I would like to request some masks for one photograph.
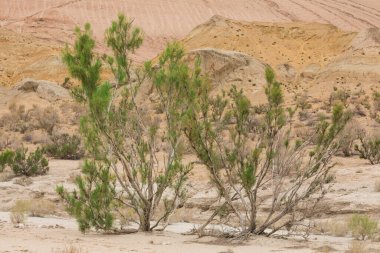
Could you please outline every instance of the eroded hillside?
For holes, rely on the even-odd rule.
[[[186,1],[164,0],[151,1],[117,0],[18,0],[11,1],[2,0],[0,4],[0,25],[21,33],[29,33],[36,37],[51,41],[65,42],[72,39],[72,30],[77,25],[81,26],[86,22],[90,22],[94,28],[94,33],[100,42],[99,47],[103,48],[103,31],[111,22],[118,12],[122,12],[135,19],[135,24],[141,26],[146,33],[146,43],[138,53],[137,59],[145,60],[153,57],[162,50],[167,41],[183,38],[196,26],[205,22],[213,16],[218,15],[237,20],[271,22],[291,22],[298,21],[328,23],[335,25],[343,30],[358,31],[362,29],[380,26],[380,2],[376,0],[317,0],[313,1],[305,0],[286,0],[282,1],[264,0],[196,0]]]

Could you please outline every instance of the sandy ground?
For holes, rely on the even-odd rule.
[[[234,241],[209,237],[198,238],[197,236],[180,234],[188,231],[192,224],[181,223],[169,225],[166,232],[140,233],[121,235],[106,235],[93,232],[86,234],[82,234],[76,229],[76,225],[74,221],[70,219],[54,218],[29,218],[26,226],[22,228],[15,228],[9,223],[8,212],[0,212],[0,252],[26,252],[35,253],[51,252],[57,249],[73,246],[92,253],[110,252],[172,253],[181,252],[220,253],[224,252],[227,253],[231,252],[238,253],[259,252],[263,253],[280,251],[285,253],[298,252],[316,252],[324,247],[328,246],[338,252],[343,252],[351,246],[352,239],[348,238],[324,236],[311,236],[309,240],[295,239],[277,239],[262,237],[253,237],[248,240],[242,241]],[[378,248],[371,243],[367,242],[374,249]]]
[[[63,184],[68,188],[72,187],[72,179],[78,172],[79,161],[51,160],[49,175],[33,177],[33,183],[28,186],[22,186],[15,183],[15,178],[7,182],[0,182],[0,234],[0,252],[51,252],[55,249],[71,246],[79,247],[90,252],[161,252],[169,253],[180,252],[273,252],[322,252],[322,246],[329,246],[337,252],[344,252],[350,248],[353,240],[350,236],[337,237],[320,234],[311,234],[306,241],[301,238],[291,237],[286,240],[261,237],[255,237],[245,242],[234,242],[208,237],[199,239],[195,236],[186,236],[181,234],[189,231],[196,225],[188,222],[175,222],[168,226],[166,232],[142,233],[123,235],[106,235],[93,232],[85,235],[78,231],[75,221],[62,211],[56,211],[61,216],[49,216],[44,218],[28,217],[26,221],[26,226],[22,228],[16,228],[10,223],[8,210],[17,199],[24,199],[43,198],[58,203],[58,198],[54,191],[56,184]],[[337,158],[338,165],[334,170],[335,179],[325,205],[326,213],[318,219],[319,222],[344,221],[353,213],[359,212],[368,214],[375,219],[380,220],[379,214],[380,206],[380,192],[374,191],[374,183],[380,179],[380,166],[371,166],[362,161],[355,158]],[[201,170],[196,170],[193,175],[201,186],[206,184],[207,178]],[[201,220],[204,214],[195,208],[182,213],[193,212],[194,220]],[[197,203],[200,198],[207,198],[208,194],[200,191],[188,202]],[[380,250],[380,244],[376,242],[365,241],[367,249]],[[181,220],[180,216],[176,215],[176,219]]]

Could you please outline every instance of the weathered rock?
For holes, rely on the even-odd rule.
[[[289,82],[294,81],[297,75],[297,72],[294,67],[289,64],[285,63],[286,64],[280,64],[276,66],[276,74],[277,76],[280,80]]]
[[[313,63],[313,64],[308,65],[301,74],[301,77],[305,78],[314,79],[318,74],[321,70],[321,66],[318,64]]]
[[[68,90],[64,88],[53,82],[42,80],[36,80],[28,78],[27,78],[16,84],[15,89],[20,90],[26,92],[36,92],[39,96],[40,98],[45,99],[51,102],[61,99],[66,99],[70,98],[70,95]]]
[[[203,48],[190,51],[188,55],[189,60],[194,60],[196,56],[199,56],[201,60],[201,66],[203,73],[207,73],[210,79],[217,84],[229,84],[233,83],[250,84],[256,86],[256,84],[261,85],[265,84],[265,72],[266,64],[246,54],[234,51],[230,51],[211,48]]]

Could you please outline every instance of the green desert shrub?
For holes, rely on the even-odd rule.
[[[13,151],[9,150],[6,150],[1,153],[0,154],[0,172],[2,172],[7,165],[13,160],[15,153]]]
[[[359,152],[360,156],[360,158],[368,160],[372,165],[380,163],[380,137],[378,136],[369,137],[362,133],[359,137],[360,144],[355,145],[355,150]]]
[[[78,187],[74,192],[69,192],[62,187],[64,186],[58,186],[56,190],[59,196],[63,199],[66,204],[66,209],[69,213],[71,215],[75,217],[78,223],[80,231],[84,232],[92,227],[93,227],[97,230],[108,231],[112,230],[114,220],[114,216],[113,212],[116,195],[116,182],[110,171],[110,167],[94,161],[86,161],[82,167],[82,175],[76,178],[75,182]]]
[[[370,219],[368,216],[355,214],[351,218],[348,225],[350,230],[351,231],[353,236],[357,239],[365,240],[366,239],[372,239],[377,230],[378,225],[376,221]]]
[[[77,28],[76,33],[77,37],[74,47],[67,47],[63,53],[63,60],[67,67],[72,78],[79,80],[81,85],[75,88],[72,92],[77,101],[86,104],[87,114],[81,118],[80,127],[87,158],[81,174],[75,182],[76,186],[74,191],[69,191],[61,186],[57,186],[57,191],[66,204],[67,209],[77,220],[80,230],[84,232],[91,228],[103,231],[114,231],[115,214],[120,214],[124,209],[132,210],[140,231],[151,231],[161,224],[164,228],[168,223],[168,219],[175,210],[181,207],[186,199],[186,180],[192,164],[184,164],[182,160],[181,145],[181,112],[185,109],[181,98],[187,84],[198,80],[183,59],[184,51],[176,44],[171,44],[159,58],[161,69],[158,73],[151,63],[144,64],[145,69],[135,70],[135,83],[131,78],[131,60],[128,56],[139,48],[143,40],[142,31],[123,15],[119,16],[106,31],[106,43],[112,53],[100,58],[94,53],[95,41],[92,36],[91,26],[86,24],[84,30]],[[145,78],[152,78],[154,84],[153,89],[159,95],[157,103],[160,103],[165,116],[166,131],[160,131],[159,126],[144,113],[144,106],[136,102],[137,95],[143,92],[140,88]],[[100,76],[103,63],[108,65],[114,75],[115,84],[101,80]],[[162,142],[166,149],[160,151],[158,142]],[[173,86],[179,85],[183,88],[179,93]]]
[[[46,174],[49,169],[48,164],[48,160],[44,156],[42,150],[38,148],[35,152],[31,152],[28,154],[28,150],[24,148],[21,148],[14,151],[10,150],[6,150],[0,154],[0,170],[4,170],[5,166],[9,166],[12,170],[16,176],[33,176],[42,175]]]
[[[81,146],[81,142],[80,137],[76,135],[62,134],[60,135],[55,135],[52,137],[52,141],[51,143],[44,146],[43,149],[44,153],[50,156],[58,159],[77,160],[82,158],[84,154],[84,150]]]

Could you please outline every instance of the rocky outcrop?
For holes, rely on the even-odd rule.
[[[36,80],[28,78],[27,78],[18,83],[14,88],[20,91],[29,92],[36,92],[40,98],[45,99],[51,102],[62,99],[66,99],[70,98],[70,94],[68,90],[64,88],[53,82],[42,80]]]
[[[214,84],[225,86],[227,84],[260,86],[265,84],[265,69],[267,65],[260,61],[246,54],[234,51],[230,51],[212,48],[201,48],[189,52],[188,56],[189,60],[194,60],[198,56],[200,57],[202,69],[208,76]]]

